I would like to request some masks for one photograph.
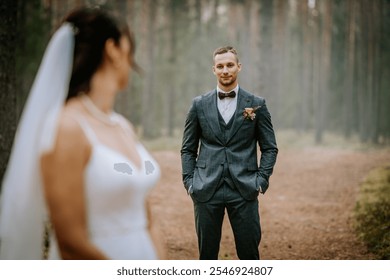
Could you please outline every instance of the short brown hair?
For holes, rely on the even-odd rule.
[[[220,47],[215,50],[213,54],[213,59],[214,59],[216,55],[222,54],[230,52],[234,54],[236,58],[238,64],[239,60],[237,51],[234,47],[230,46],[222,46],[224,47]]]

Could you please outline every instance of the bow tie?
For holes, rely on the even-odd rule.
[[[221,98],[221,100],[227,97],[232,98],[234,98],[236,95],[235,91],[232,91],[228,93],[220,92],[218,92],[218,96],[220,100]]]

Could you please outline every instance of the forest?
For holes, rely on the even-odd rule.
[[[142,73],[132,73],[131,82],[126,90],[118,96],[116,109],[133,123],[141,138],[154,139],[161,137],[180,137],[187,111],[193,98],[216,87],[216,79],[212,72],[212,53],[218,46],[233,45],[238,51],[242,67],[239,77],[240,86],[266,99],[276,131],[291,131],[297,134],[305,133],[311,135],[316,143],[321,144],[327,133],[336,134],[348,140],[354,138],[361,142],[378,145],[389,145],[390,139],[390,0],[112,0],[3,0],[0,5],[1,37],[0,58],[0,111],[1,125],[0,149],[3,168],[11,145],[17,122],[49,38],[65,14],[81,4],[99,8],[106,8],[127,19],[136,39],[136,60],[143,69]]]
[[[83,5],[98,9],[108,9],[118,16],[126,19],[136,38],[136,60],[142,71],[132,71],[129,86],[117,96],[115,108],[133,123],[139,137],[151,152],[161,168],[161,179],[150,195],[152,217],[158,224],[168,259],[198,259],[198,254],[192,201],[183,187],[181,176],[180,146],[184,122],[192,99],[215,88],[217,83],[212,71],[213,61],[212,54],[217,47],[231,45],[237,49],[242,67],[239,77],[239,85],[254,94],[266,98],[279,148],[278,160],[271,181],[272,186],[265,196],[259,196],[263,235],[260,247],[263,259],[284,260],[356,260],[389,259],[390,128],[390,0],[0,0],[0,191],[18,122],[47,44],[65,14],[75,8]],[[233,233],[225,221],[219,259],[237,259]]]

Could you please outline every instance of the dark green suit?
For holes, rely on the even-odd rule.
[[[237,251],[240,258],[250,259],[257,258],[254,250],[258,251],[258,244],[261,238],[259,221],[253,223],[252,220],[258,220],[258,202],[257,198],[260,190],[264,193],[268,187],[269,176],[271,175],[275,164],[278,151],[270,115],[264,99],[239,88],[236,112],[228,124],[224,123],[218,111],[216,89],[194,99],[186,119],[181,152],[183,181],[185,187],[190,194],[194,203],[197,232],[199,241],[200,259],[214,259],[218,254],[221,227],[225,208],[227,209],[235,236]],[[244,108],[253,108],[258,107],[254,120],[243,118]],[[259,232],[249,246],[244,244],[251,234],[258,226]],[[261,154],[259,163],[257,154],[259,144]],[[254,246],[253,253],[244,253]],[[251,209],[245,209],[249,204]]]

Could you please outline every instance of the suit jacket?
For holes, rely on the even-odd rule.
[[[192,186],[190,192],[193,199],[200,202],[204,202],[210,199],[220,184],[222,179],[224,164],[228,166],[232,181],[243,197],[248,200],[256,199],[259,193],[260,187],[263,193],[267,190],[269,183],[269,178],[273,171],[278,151],[270,115],[264,99],[248,92],[240,88],[238,93],[237,108],[232,118],[233,123],[228,135],[224,140],[219,122],[216,89],[194,99],[187,115],[183,136],[181,153],[183,184],[187,190]],[[256,110],[255,120],[245,119],[243,115],[244,108],[261,106]],[[257,150],[258,143],[261,153],[260,161],[258,161]]]

